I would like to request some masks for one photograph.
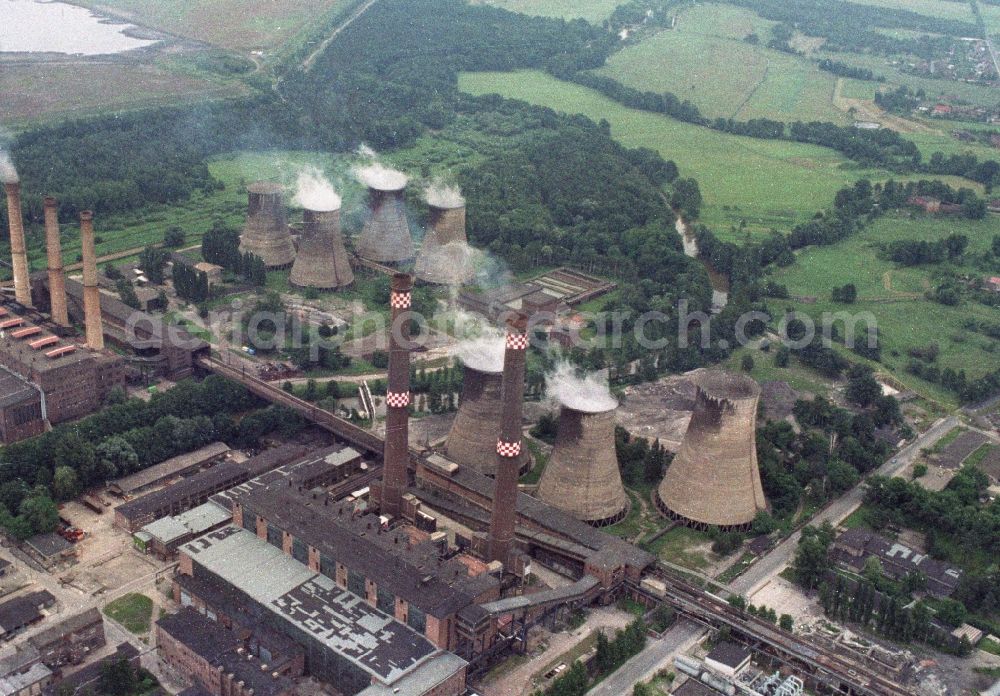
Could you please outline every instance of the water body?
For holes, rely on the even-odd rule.
[[[105,17],[93,14],[90,10],[62,2],[43,2],[39,0],[0,0],[0,52],[25,53],[54,53],[85,56],[114,54],[148,46],[158,41],[127,35],[138,28],[131,25],[115,22]]]
[[[728,304],[729,290],[728,279],[710,266],[705,260],[700,258],[697,240],[684,221],[678,215],[675,227],[682,240],[685,255],[691,258],[698,259],[703,265],[708,273],[713,291],[713,312],[719,312]]]

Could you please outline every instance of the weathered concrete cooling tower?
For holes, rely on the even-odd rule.
[[[656,502],[664,514],[696,527],[746,528],[759,511],[767,508],[761,484],[755,446],[755,424],[760,388],[753,379],[738,374],[710,372],[698,377],[695,409],[680,449],[669,468],[657,491]]]
[[[414,246],[407,218],[404,198],[405,182],[402,187],[397,189],[380,189],[369,186],[369,214],[356,245],[357,254],[367,260],[389,264],[397,264],[412,260],[414,256]]]
[[[283,188],[277,184],[265,182],[255,182],[248,187],[248,213],[246,222],[241,238],[240,249],[242,253],[250,252],[261,258],[268,268],[282,268],[290,266],[295,258],[295,249],[288,229],[286,209],[283,198]]]
[[[446,453],[448,458],[460,465],[469,467],[492,478],[496,473],[497,458],[494,449],[499,434],[503,408],[501,397],[502,373],[477,369],[466,364],[464,368],[463,384],[460,405],[446,442]],[[518,471],[523,474],[532,462],[526,448],[516,456]]]
[[[537,496],[545,502],[595,526],[602,526],[619,521],[627,512],[628,502],[621,479],[615,447],[615,410],[596,412],[581,411],[564,405],[561,410],[554,449],[539,483]]]
[[[467,242],[466,227],[466,209],[463,202],[446,208],[443,203],[429,203],[430,216],[428,228],[419,254],[417,258],[415,272],[418,279],[426,282],[447,285],[459,285],[469,282],[475,275],[472,252]]]
[[[290,275],[290,283],[296,286],[329,290],[346,287],[353,283],[354,276],[341,232],[339,210],[325,211],[315,211],[306,209],[304,213],[302,233],[300,238],[299,247]]]

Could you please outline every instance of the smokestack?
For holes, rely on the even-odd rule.
[[[658,507],[668,516],[695,527],[748,528],[759,510],[765,510],[767,505],[762,488],[756,453],[755,427],[760,388],[752,378],[732,373],[712,372],[698,377],[695,408],[682,444],[658,489],[655,499]]]
[[[387,188],[391,186],[398,186],[397,181],[384,184],[385,188],[369,187],[369,218],[365,223],[357,242],[357,253],[363,258],[380,263],[391,264],[398,264],[412,260],[414,256],[414,246],[406,215],[406,209],[404,197],[405,178],[400,188]]]
[[[496,447],[496,473],[489,532],[489,559],[509,565],[514,542],[519,469],[518,462],[522,452],[522,419],[527,347],[529,343],[527,333],[527,317],[519,313],[508,321],[501,392],[502,410],[499,436]]]
[[[555,444],[547,466],[540,480],[537,495],[541,500],[591,525],[604,526],[619,521],[627,512],[628,502],[621,479],[615,444],[615,409],[590,412],[562,405]]]
[[[13,275],[15,290],[15,299],[22,305],[31,306],[31,295],[27,255],[23,222],[19,182],[15,180],[4,183],[8,206],[9,230],[12,258]]]
[[[409,408],[411,400],[410,385],[410,327],[413,278],[407,274],[397,274],[392,278],[390,301],[392,321],[390,327],[390,347],[388,373],[386,432],[383,460],[383,484],[380,504],[382,513],[397,518],[401,511],[403,494],[408,485],[408,432]]]
[[[44,202],[44,212],[46,236],[47,262],[50,302],[50,309],[52,318],[58,325],[66,327],[70,325],[68,315],[60,235],[60,230],[58,222],[58,208],[56,199],[52,197],[45,197]]]
[[[300,240],[298,252],[290,274],[290,283],[296,286],[330,290],[346,287],[353,283],[354,275],[350,265],[350,260],[343,241],[340,224],[340,210],[324,211],[317,211],[306,209],[304,213],[303,231]]]
[[[283,198],[283,188],[277,184],[265,182],[255,182],[248,187],[248,213],[240,244],[240,253],[250,252],[261,258],[267,268],[284,268],[290,266],[295,258],[295,249],[288,229],[286,209]]]
[[[482,474],[492,477],[496,475],[497,457],[493,446],[497,439],[503,412],[502,399],[502,372],[487,371],[465,364],[460,405],[446,442],[446,453],[449,459],[460,465],[469,467]],[[526,448],[517,458],[518,471],[523,472],[531,463]]]
[[[429,204],[429,226],[414,268],[417,278],[425,282],[448,285],[459,285],[469,282],[475,275],[472,252],[467,242],[466,227],[466,210],[464,202],[455,201],[450,207],[441,202]]]
[[[95,248],[93,221],[93,213],[87,210],[80,213],[84,303],[86,338],[87,346],[93,350],[103,350],[104,346],[103,328],[97,274],[97,262]]]

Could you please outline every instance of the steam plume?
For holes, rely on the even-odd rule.
[[[305,209],[320,212],[326,212],[341,209],[341,197],[319,169],[313,166],[307,166],[299,173],[296,186],[296,192],[293,200],[295,204]]]
[[[573,365],[565,361],[559,363],[552,372],[546,375],[546,386],[548,395],[556,400],[563,406],[587,413],[600,413],[616,409],[619,404],[609,391],[607,371],[603,371],[581,376]]]
[[[0,182],[7,183],[18,183],[19,177],[16,168],[9,154],[4,149],[0,149]]]
[[[425,190],[425,198],[427,203],[438,208],[458,208],[465,206],[465,200],[459,187],[448,185],[440,181],[434,181]]]
[[[354,174],[359,181],[370,188],[379,190],[392,191],[404,188],[408,181],[408,177],[403,173],[385,166],[379,163],[375,163],[366,166],[353,168]]]

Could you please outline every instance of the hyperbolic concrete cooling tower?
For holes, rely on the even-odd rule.
[[[465,364],[462,392],[459,408],[446,442],[446,453],[448,458],[460,465],[469,467],[482,474],[495,477],[497,459],[494,448],[499,432],[503,409],[501,397],[502,373],[478,369]],[[530,466],[531,460],[525,447],[516,457],[518,471],[522,473]]]
[[[357,253],[365,259],[381,263],[396,264],[412,260],[414,256],[414,246],[407,219],[403,194],[405,187],[405,182],[402,188],[394,189],[382,189],[369,187],[369,216],[358,239],[356,247]]]
[[[543,501],[595,526],[602,526],[619,521],[627,512],[628,502],[621,480],[615,445],[615,410],[596,412],[586,412],[563,405],[560,414],[555,445],[540,481],[537,494]]]
[[[261,258],[268,268],[282,268],[291,265],[295,258],[295,249],[288,229],[286,209],[283,199],[283,188],[277,184],[265,182],[255,182],[248,187],[248,213],[246,223],[241,237],[240,248],[241,253],[250,252]]]
[[[466,210],[464,202],[447,208],[442,204],[429,204],[430,215],[428,229],[416,262],[416,277],[426,282],[447,285],[460,285],[470,281],[476,275],[470,248],[467,242],[466,229]]]
[[[346,287],[353,283],[354,276],[341,233],[339,209],[330,211],[315,211],[306,209],[304,213],[303,227],[297,255],[290,274],[290,281],[293,285],[327,290]]]
[[[656,501],[664,514],[696,527],[744,528],[751,524],[758,511],[767,509],[758,468],[755,443],[755,422],[760,389],[756,382],[747,376],[712,371],[698,377],[695,408],[683,442],[658,489]]]

